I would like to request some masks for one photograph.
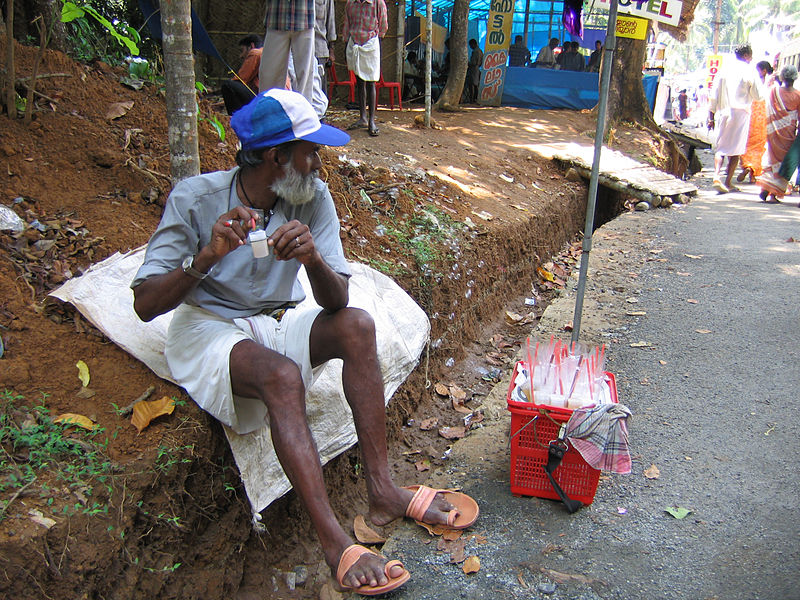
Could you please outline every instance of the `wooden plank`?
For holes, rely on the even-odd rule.
[[[697,190],[696,186],[650,166],[636,161],[615,151],[606,151],[608,154],[601,154],[601,161],[599,173],[599,181],[604,185],[642,199],[647,199],[649,195],[666,196],[675,196],[681,194],[695,194]],[[555,155],[552,158],[566,167],[572,166],[578,170],[584,177],[589,178],[591,171],[591,160],[586,158],[590,153],[593,160],[593,150],[588,148],[583,148]]]

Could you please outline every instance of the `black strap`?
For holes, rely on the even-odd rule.
[[[569,447],[564,440],[558,439],[550,442],[548,449],[548,458],[546,466],[544,468],[547,476],[552,486],[570,514],[575,512],[584,506],[582,502],[570,499],[558,483],[553,476],[554,471],[558,468],[561,463],[563,458]]]

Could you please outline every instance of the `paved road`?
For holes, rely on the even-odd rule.
[[[603,476],[594,503],[569,516],[556,501],[514,497],[509,493],[508,418],[504,403],[505,382],[486,401],[486,426],[455,445],[447,469],[432,476],[433,483],[461,486],[481,503],[482,515],[466,545],[466,554],[480,557],[481,570],[466,576],[427,532],[409,522],[398,528],[382,551],[404,560],[413,578],[393,599],[497,598],[609,599],[800,599],[800,511],[798,501],[800,354],[798,347],[800,264],[800,241],[800,212],[795,201],[779,205],[760,204],[755,186],[743,186],[743,192],[717,196],[706,171],[696,178],[701,195],[687,207],[626,214],[603,227],[596,236],[581,339],[608,345],[609,367],[617,376],[620,399],[635,413],[629,424],[634,465],[632,474]],[[549,309],[536,335],[547,337],[570,319],[574,301],[569,293]],[[664,512],[667,506],[683,506],[692,512],[681,521]],[[648,480],[642,472],[654,464],[661,474]],[[644,311],[644,317],[625,314]]]

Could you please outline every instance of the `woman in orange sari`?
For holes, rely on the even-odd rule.
[[[763,202],[778,203],[785,193],[786,187],[778,172],[783,160],[798,135],[798,115],[800,111],[800,92],[794,89],[794,83],[797,78],[797,69],[791,65],[786,65],[781,69],[780,76],[782,85],[772,85],[767,100],[767,149],[762,162],[763,170],[763,175],[757,179],[762,189],[760,196]]]
[[[751,115],[748,133],[748,139],[745,152],[740,158],[742,170],[737,177],[737,182],[743,182],[748,175],[750,183],[755,183],[756,178],[762,174],[762,160],[766,145],[766,103],[764,99],[754,100],[751,106]],[[771,77],[773,70],[772,65],[767,61],[760,61],[756,67],[762,82],[768,84],[767,77]]]

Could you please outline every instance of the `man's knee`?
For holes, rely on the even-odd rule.
[[[269,365],[264,365],[258,371],[258,387],[262,401],[266,404],[269,409],[281,409],[287,407],[287,403],[291,403],[294,399],[302,404],[305,396],[305,389],[299,367],[295,362],[282,356],[280,360],[271,360]],[[281,402],[280,407],[275,403]]]
[[[336,315],[340,317],[340,334],[347,347],[354,347],[363,346],[365,343],[374,345],[375,335],[375,324],[373,319],[369,313],[359,308],[345,308],[340,311],[341,315]]]

